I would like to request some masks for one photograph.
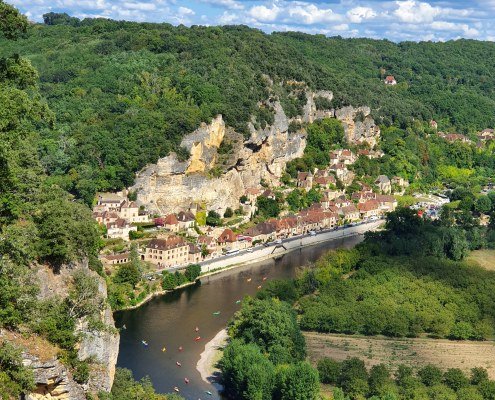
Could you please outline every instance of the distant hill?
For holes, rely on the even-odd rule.
[[[268,98],[267,84],[271,84],[289,117],[299,115],[306,95],[292,96],[287,88],[287,81],[305,82],[312,90],[331,90],[335,95],[331,107],[370,105],[377,123],[405,128],[415,120],[437,119],[440,129],[468,133],[495,125],[495,43],[463,40],[440,43],[395,43],[385,40],[328,38],[324,36],[298,33],[266,33],[243,26],[207,27],[125,22],[96,19],[79,20],[62,14],[49,14],[46,19],[47,25],[33,25],[27,38],[16,42],[0,41],[0,56],[18,53],[30,59],[39,72],[42,92],[57,117],[56,129],[43,136],[41,152],[42,162],[57,183],[89,202],[96,190],[111,190],[130,185],[137,170],[176,149],[182,136],[217,114],[222,114],[227,124],[246,135],[248,122],[253,114],[258,124],[272,123],[273,111],[259,103]],[[398,85],[385,85],[384,80],[387,75],[393,75]]]

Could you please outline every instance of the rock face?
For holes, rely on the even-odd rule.
[[[49,361],[41,362],[38,358],[28,354],[23,354],[23,362],[25,366],[31,367],[34,373],[35,381],[37,387],[35,391],[26,396],[26,400],[86,400],[85,391],[82,386],[76,383],[72,378],[67,368],[61,363],[55,359]]]
[[[87,322],[83,320],[77,321],[77,329],[82,337],[78,351],[78,357],[81,361],[92,357],[89,380],[83,390],[80,385],[72,381],[65,368],[56,360],[56,367],[52,368],[52,373],[59,371],[63,373],[58,379],[70,388],[80,387],[83,391],[95,393],[99,391],[110,392],[115,374],[115,367],[117,360],[119,348],[119,335],[114,326],[113,315],[109,306],[106,304],[100,315],[100,319],[107,328],[102,331],[93,331],[88,329]],[[106,282],[95,272],[90,270],[86,262],[64,266],[56,273],[46,266],[38,266],[37,273],[40,289],[40,298],[46,299],[57,296],[63,298],[67,296],[69,291],[69,284],[72,274],[79,268],[85,269],[97,279],[99,284],[99,294],[103,299],[107,299]],[[36,393],[43,390],[45,384],[41,382]],[[49,399],[52,397],[40,397],[40,399]],[[43,371],[42,366],[38,371]],[[66,397],[71,399],[74,397]]]
[[[242,144],[240,135],[225,127],[222,116],[215,117],[210,125],[204,125],[181,141],[181,145],[190,150],[191,156],[187,162],[180,162],[174,153],[149,166],[138,174],[132,190],[138,190],[138,203],[147,205],[150,209],[162,214],[177,212],[187,207],[192,203],[202,203],[207,205],[208,209],[213,209],[223,213],[227,207],[237,208],[240,198],[248,187],[259,187],[261,179],[276,184],[284,170],[287,162],[302,155],[306,144],[304,133],[288,134],[289,122],[280,104],[276,101],[273,105],[275,112],[274,123],[264,129],[257,130],[250,124],[251,137]],[[238,144],[223,167],[227,172],[216,178],[210,174],[212,169],[219,157],[218,149],[223,140],[227,137]]]
[[[137,191],[137,200],[139,204],[147,206],[150,210],[159,214],[175,213],[188,207],[193,203],[199,203],[222,214],[227,207],[235,208],[239,207],[239,200],[247,188],[260,186],[261,179],[273,185],[278,184],[288,162],[303,155],[306,144],[305,130],[295,133],[288,133],[290,122],[310,123],[316,120],[328,117],[337,118],[343,122],[347,140],[353,144],[367,143],[372,147],[377,143],[380,133],[372,118],[368,107],[347,107],[337,110],[317,110],[315,102],[315,98],[322,97],[330,101],[334,98],[331,91],[321,91],[313,92],[306,89],[307,102],[303,109],[303,115],[289,121],[279,101],[273,99],[268,101],[268,105],[274,110],[274,120],[273,125],[255,129],[255,123],[249,123],[250,137],[245,142],[241,136],[225,126],[222,116],[216,116],[209,125],[203,124],[195,131],[183,138],[181,145],[190,151],[190,159],[181,163],[174,152],[138,173],[134,185],[131,189]],[[228,160],[219,150],[224,140],[234,144],[229,150]]]
[[[80,330],[82,334],[82,338],[79,349],[78,354],[79,359],[84,360],[92,357],[95,362],[90,372],[90,377],[88,383],[88,389],[93,392],[108,392],[111,390],[115,374],[115,368],[117,361],[119,349],[120,336],[114,328],[114,321],[112,311],[108,303],[102,311],[100,318],[104,325],[109,328],[104,331],[94,331],[88,330],[87,323],[82,322],[80,326]],[[100,276],[95,273],[93,274],[99,279],[99,293],[103,298],[107,298],[106,282]]]
[[[380,128],[375,123],[370,114],[371,111],[369,107],[361,107],[355,108],[351,106],[347,106],[335,111],[335,117],[343,123],[347,141],[356,144],[367,143],[373,148],[378,142],[380,135]]]

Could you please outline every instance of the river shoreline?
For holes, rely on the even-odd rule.
[[[200,374],[203,381],[207,383],[214,383],[218,378],[220,371],[216,366],[221,357],[222,349],[226,346],[228,339],[228,334],[226,329],[223,329],[216,334],[214,338],[205,345],[205,350],[201,353],[199,361],[197,363],[196,368]],[[217,385],[215,385],[218,389]]]
[[[294,251],[308,247],[315,246],[324,242],[330,242],[344,238],[348,238],[362,234],[361,232],[356,232],[340,237],[333,238],[314,243],[302,245],[284,252],[262,256],[261,257],[244,262],[234,263],[228,266],[209,271],[201,275],[198,279],[215,275],[237,268],[248,265],[267,260],[268,259],[279,257],[285,254],[289,254]],[[188,282],[171,290],[162,290],[148,294],[145,298],[135,305],[125,307],[115,311],[124,311],[136,309],[140,307],[155,298],[164,295],[164,294],[196,284],[197,280],[193,282]]]

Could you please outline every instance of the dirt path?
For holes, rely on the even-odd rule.
[[[381,337],[370,337],[322,334],[309,332],[304,334],[307,343],[309,359],[314,363],[319,359],[325,356],[339,360],[343,360],[349,357],[357,357],[363,359],[368,367],[381,363],[385,364],[393,368],[400,364],[404,364],[416,367],[431,363],[443,369],[454,368],[459,368],[467,372],[474,367],[483,367],[487,369],[491,379],[495,379],[495,342],[454,341],[431,339],[393,339]]]

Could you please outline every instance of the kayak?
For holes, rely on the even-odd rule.
[[[183,350],[183,347],[181,346],[179,346],[178,350],[181,351]]]
[[[219,311],[215,311],[217,312],[213,312],[213,315],[220,315],[221,312]]]
[[[182,366],[181,363],[177,361],[176,364],[179,368],[180,367]]]
[[[240,304],[241,302],[241,300],[237,300],[236,303],[236,304]]]
[[[162,350],[162,352],[166,352],[166,347],[163,347]]]
[[[267,279],[267,277],[263,277],[263,279],[261,280],[266,281]]]
[[[204,392],[210,396],[212,396],[212,392],[208,391],[206,391]]]
[[[179,392],[180,391],[178,387],[174,387],[174,391],[177,392]]]
[[[142,344],[147,347],[148,345],[148,343],[144,340],[142,340]]]
[[[247,281],[247,282],[251,282],[252,278],[248,278]]]
[[[201,337],[199,336],[197,337],[193,340],[197,341],[201,340]]]
[[[195,330],[197,333],[199,331],[199,327],[196,327]]]
[[[189,379],[188,378],[184,378],[185,383],[188,384],[189,384]]]
[[[257,288],[258,290],[262,288],[262,286],[260,284]]]

